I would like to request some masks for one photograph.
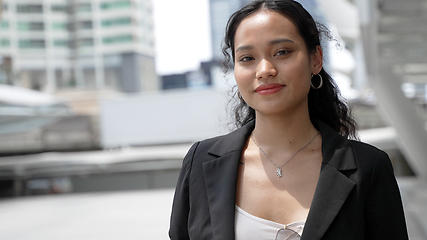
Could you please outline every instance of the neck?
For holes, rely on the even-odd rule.
[[[268,151],[274,149],[280,148],[284,150],[292,150],[300,147],[312,139],[314,135],[318,132],[311,122],[307,110],[307,114],[300,114],[289,116],[267,116],[257,113],[255,127],[253,131],[253,135],[257,142],[266,148],[265,150]]]

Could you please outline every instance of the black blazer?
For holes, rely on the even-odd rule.
[[[346,139],[337,133],[324,123],[318,121],[313,124],[321,132],[323,161],[318,182],[301,240],[359,240],[366,239],[379,240],[383,239],[404,240],[408,239],[404,214],[399,191],[393,172],[392,166],[387,154],[376,148],[366,144]],[[188,239],[201,240],[215,239],[220,240],[231,240],[235,238],[234,227],[237,175],[239,163],[243,148],[254,127],[254,120],[244,126],[229,134],[195,143],[191,148],[184,159],[182,168],[176,188],[171,217],[169,236],[174,240]]]

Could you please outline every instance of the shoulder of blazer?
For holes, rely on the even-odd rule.
[[[236,151],[242,151],[247,139],[251,133],[255,125],[255,121],[253,120],[241,127],[225,135],[219,136],[201,141],[200,142],[196,150],[196,154],[199,153],[207,153],[210,155],[218,157],[218,156],[222,156],[228,153]]]
[[[379,149],[376,147],[367,143],[359,141],[353,140],[348,140],[351,146],[354,150],[354,151],[358,153],[361,152],[366,152],[370,154],[376,154],[380,152],[384,152],[383,150]]]
[[[324,164],[327,164],[333,166],[338,169],[353,169],[357,168],[359,164],[365,165],[369,165],[372,167],[377,158],[377,156],[384,155],[388,158],[387,154],[383,151],[372,145],[362,142],[354,140],[350,140],[342,136],[336,132],[326,124],[320,121],[315,121],[315,125],[321,133],[322,137],[322,152],[324,159]],[[353,161],[349,161],[349,159],[354,159]]]
[[[322,166],[328,165],[338,170],[347,170],[356,169],[357,167],[354,157],[353,151],[348,139],[344,137],[338,133],[326,124],[319,120],[315,120],[313,123],[316,128],[320,131],[322,139],[322,151],[323,159]]]
[[[372,175],[375,174],[375,169],[380,168],[384,168],[389,169],[390,172],[393,173],[393,167],[390,159],[387,153],[381,150],[376,147],[366,143],[358,141],[349,140],[358,169],[359,172],[369,175],[369,178],[372,178]]]
[[[191,172],[194,166],[198,166],[200,168],[204,163],[217,158],[225,155],[232,152],[238,151],[242,151],[247,138],[251,132],[254,126],[254,121],[251,122],[236,130],[225,135],[215,137],[207,139],[194,143],[185,156],[183,162],[182,167],[182,171],[184,171],[188,174]],[[200,170],[199,173],[203,173]]]

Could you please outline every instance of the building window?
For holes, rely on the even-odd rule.
[[[81,47],[87,47],[92,46],[94,45],[94,41],[93,38],[84,38],[86,39],[82,39],[78,40],[78,46]]]
[[[41,49],[45,48],[45,41],[43,40],[25,39],[22,39],[20,40],[19,41],[19,48],[26,49]]]
[[[9,22],[5,21],[1,21],[0,24],[0,29],[8,29],[9,27]]]
[[[93,24],[92,21],[82,21],[78,23],[78,29],[91,29],[93,28]]]
[[[62,39],[55,39],[53,43],[55,47],[59,47],[61,48],[65,47],[68,47],[68,40]]]
[[[42,13],[43,11],[43,7],[40,3],[40,5],[32,4],[18,4],[17,7],[17,12],[20,13]]]
[[[132,21],[130,17],[123,17],[125,18],[108,19],[102,20],[102,23],[101,23],[103,27],[110,27],[117,26],[130,25]]]
[[[0,46],[3,47],[9,47],[10,45],[10,40],[8,39],[0,39]]]
[[[80,12],[78,13],[85,12],[90,12],[92,11],[92,7],[90,3],[81,3],[83,4],[78,4],[76,8],[76,12]]]
[[[131,4],[129,0],[122,0],[120,1],[116,1],[104,2],[100,4],[101,9],[104,10],[117,9],[126,8],[130,8]]]
[[[67,23],[65,22],[53,22],[52,25],[53,30],[67,30]]]
[[[23,31],[43,31],[44,29],[44,23],[42,22],[18,22],[18,30]]]
[[[56,12],[65,13],[67,10],[67,6],[62,4],[55,4],[54,6],[53,4],[51,8],[52,12]]]
[[[126,35],[114,36],[108,37],[104,37],[103,39],[103,43],[106,44],[115,44],[119,43],[132,42],[133,40],[133,39],[132,35],[128,34]]]

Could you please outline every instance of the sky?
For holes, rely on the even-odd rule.
[[[211,48],[209,16],[209,0],[152,0],[153,8],[155,39],[156,61],[156,70],[159,75],[178,73],[199,69],[201,61],[211,60]]]

